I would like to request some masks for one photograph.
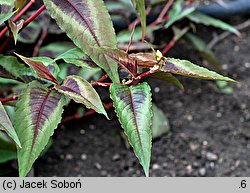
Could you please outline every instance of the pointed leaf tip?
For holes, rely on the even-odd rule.
[[[92,109],[99,113],[104,115],[109,119],[107,114],[104,108],[101,100],[98,94],[89,82],[82,78],[78,76],[68,76],[65,80],[64,82],[58,89],[59,92],[74,100],[75,102],[84,104],[87,108]]]
[[[176,59],[172,58],[165,58],[166,63],[162,67],[160,70],[160,71],[185,76],[202,79],[213,80],[220,80],[229,82],[238,83],[238,82],[232,79],[221,75],[213,71],[211,71],[205,68],[194,64],[189,61],[185,60]]]
[[[19,172],[19,176],[26,176],[32,167],[33,164],[47,144],[50,138],[53,134],[59,123],[60,123],[64,105],[67,103],[65,97],[58,92],[54,90],[50,90],[38,82],[33,80],[27,87],[20,96],[16,106],[16,110],[14,118],[14,126],[23,148],[22,149],[18,148],[17,151],[18,156]]]
[[[129,142],[133,148],[134,152],[143,168],[146,176],[150,175],[149,174],[149,170],[151,153],[152,142],[151,127],[150,129],[152,118],[152,112],[151,91],[150,86],[146,83],[142,83],[138,85],[129,87],[124,85],[112,84],[110,90],[111,97],[114,102],[114,107],[122,127],[125,133],[128,137]]]
[[[92,47],[102,47],[117,48],[117,42],[115,32],[112,23],[111,18],[104,4],[103,0],[59,0],[43,0],[46,7],[51,16],[55,19],[57,23],[60,27],[72,40],[76,46],[77,46],[85,53],[100,67],[105,70],[110,77],[113,82],[118,83],[120,82],[119,78],[117,61],[116,62],[104,55],[96,53]]]
[[[50,81],[56,84],[58,84],[58,83],[57,79],[53,76],[45,65],[41,62],[39,62],[35,60],[28,58],[25,57],[16,53],[15,54],[29,66],[32,67],[39,77]]]

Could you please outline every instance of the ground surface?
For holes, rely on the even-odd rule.
[[[230,76],[236,79],[242,83],[241,85],[231,85],[234,89],[233,94],[227,95],[218,90],[213,82],[187,78],[180,78],[186,88],[186,92],[182,92],[177,88],[171,85],[158,81],[154,81],[150,83],[154,92],[154,101],[166,114],[170,120],[171,128],[171,133],[154,142],[153,144],[150,175],[153,176],[250,176],[250,55],[250,29],[243,31],[243,38],[232,36],[221,42],[216,46],[214,51],[220,59]],[[113,121],[107,121],[102,117],[92,117],[62,125],[56,132],[52,148],[35,165],[35,174],[38,176],[143,176],[142,169],[132,151],[126,148],[120,134],[121,129],[114,114],[110,110],[109,114]],[[182,52],[177,55],[181,58],[188,58],[193,61],[199,61],[194,52]],[[205,38],[207,33],[202,33]]]

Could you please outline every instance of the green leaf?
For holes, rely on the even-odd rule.
[[[165,58],[166,64],[161,67],[160,71],[176,74],[191,77],[196,78],[212,80],[220,80],[237,83],[237,81],[227,77],[225,77],[215,72],[211,71],[207,69],[194,64],[189,61],[185,60],[176,59],[172,58]]]
[[[166,116],[162,110],[158,108],[154,103],[153,105],[153,112],[152,127],[151,125],[152,131],[152,135],[153,139],[155,139],[161,137],[165,134],[166,134],[170,131],[170,127],[169,122]]]
[[[117,63],[111,59],[104,55],[96,53],[94,47],[100,47],[117,48],[117,43],[115,34],[114,29],[112,25],[111,19],[105,6],[103,0],[60,0],[62,1],[54,0],[44,0],[47,9],[52,17],[56,20],[58,24],[66,33],[78,47],[82,49],[97,65],[105,70],[109,75],[113,82],[117,83],[119,82],[118,67]]]
[[[5,163],[6,162],[17,158],[16,152],[8,151],[4,150],[0,150],[0,164],[3,163]]]
[[[150,74],[149,73],[148,77],[156,79],[163,80],[169,83],[173,84],[177,86],[182,90],[184,91],[185,90],[184,87],[180,81],[174,76],[170,73],[162,72],[158,72]]]
[[[15,1],[13,0],[0,0],[0,4],[11,6],[13,6]]]
[[[140,16],[142,29],[142,39],[143,41],[146,33],[146,15],[145,4],[145,0],[132,0],[132,2],[139,16]]]
[[[10,74],[11,76],[19,78],[23,79],[22,78],[22,73],[27,70],[27,69],[23,63],[18,62],[17,58],[12,56],[8,56],[0,55],[0,76],[1,74],[1,69],[2,69],[6,72]],[[4,72],[3,73],[4,75]]]
[[[75,46],[72,42],[68,42],[66,41],[64,42],[60,41],[58,42],[54,42],[40,48],[39,52],[39,56],[44,56],[52,58],[55,58],[67,51],[76,47]]]
[[[67,63],[73,64],[79,67],[81,67],[89,69],[98,68],[96,64],[85,54],[81,51],[82,50],[78,48],[74,48],[72,49],[67,51],[56,58],[55,61],[62,59]]]
[[[89,82],[82,78],[78,76],[68,76],[64,82],[58,89],[59,92],[74,100],[75,102],[84,104],[87,108],[92,109],[93,109],[97,112],[104,115],[108,118],[107,114],[103,106],[100,98],[98,94]]]
[[[211,26],[219,28],[225,30],[229,31],[239,36],[240,34],[240,33],[237,29],[230,25],[218,19],[216,19],[204,14],[197,11],[194,12],[186,16],[188,19],[196,23],[199,23],[207,26]]]
[[[214,68],[220,72],[223,72],[223,70],[221,66],[221,64],[218,60],[214,54],[208,47],[206,43],[202,39],[197,36],[194,35],[190,33],[188,33],[187,35],[186,33],[186,38],[190,40],[195,47],[197,51],[198,51],[200,56],[211,64]]]
[[[11,21],[9,21],[9,25],[14,38],[14,41],[16,45],[16,43],[18,38],[18,34],[21,29],[22,29],[24,22],[24,20],[20,20],[17,24]]]
[[[9,151],[16,152],[16,144],[15,144],[11,141],[9,137],[7,137],[6,133],[5,133],[1,131],[0,132],[0,150],[4,150]]]
[[[16,109],[14,121],[14,127],[16,130],[22,146],[22,149],[18,148],[18,153],[19,175],[25,177],[32,167],[33,164],[47,144],[50,138],[53,134],[57,126],[60,122],[63,111],[63,107],[67,102],[64,96],[57,92],[58,91],[51,90],[45,87],[37,81],[32,81],[27,87],[20,96],[16,106]]]
[[[177,21],[181,20],[181,19],[190,14],[194,11],[195,11],[195,7],[189,5],[185,5],[183,1],[184,0],[177,0],[174,4],[172,9],[169,14],[170,19],[168,21],[165,25],[165,28],[167,28]]]
[[[58,84],[58,82],[55,77],[54,77],[46,66],[41,62],[34,59],[28,58],[25,57],[15,53],[19,58],[23,60],[26,64],[33,68],[33,69],[39,77],[52,82]]]
[[[60,69],[56,62],[52,59],[48,57],[33,57],[29,59],[32,59],[33,61],[40,62],[49,70],[49,72],[55,77],[57,77],[60,71]]]
[[[16,143],[20,148],[21,146],[21,145],[18,137],[16,133],[15,129],[14,129],[9,117],[7,114],[7,113],[4,108],[1,102],[0,103],[0,130],[2,130],[6,132]]]
[[[28,44],[35,43],[39,36],[41,32],[42,28],[40,24],[38,22],[34,21],[29,24],[29,25],[22,29],[22,30],[19,34],[17,39],[19,40],[17,41]]]
[[[12,17],[16,12],[17,11],[12,12],[3,14],[0,14],[0,25],[1,25],[6,21]]]
[[[114,102],[114,106],[118,117],[123,129],[124,129],[125,133],[128,137],[129,142],[131,145],[143,168],[147,177],[149,174],[149,170],[151,151],[152,142],[151,129],[150,130],[152,114],[151,91],[150,86],[146,83],[142,83],[138,85],[129,87],[124,85],[112,84],[110,90],[111,97]]]

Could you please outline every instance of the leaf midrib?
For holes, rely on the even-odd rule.
[[[39,125],[42,115],[42,114],[44,110],[45,106],[50,94],[51,94],[51,91],[49,91],[45,97],[41,106],[39,110],[38,116],[36,121],[34,133],[34,138],[33,136],[31,151],[30,151],[31,153],[34,147],[35,141],[38,135],[39,126],[40,124]]]
[[[100,44],[96,35],[94,31],[91,27],[91,26],[84,16],[77,8],[73,3],[68,0],[65,1],[70,4],[73,8],[73,10],[74,8],[76,12],[80,15],[87,26],[94,39],[99,47],[100,47]]]
[[[136,126],[136,128],[138,135],[139,141],[141,148],[144,160],[145,160],[144,150],[143,147],[140,133],[137,119],[136,114],[135,108],[135,104],[132,90],[130,87],[129,89],[131,100],[132,109],[133,113]]]

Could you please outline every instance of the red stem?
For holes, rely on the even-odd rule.
[[[100,83],[101,82],[102,82],[108,78],[110,76],[107,74],[105,75],[98,80],[96,81]]]
[[[42,34],[37,43],[34,49],[32,57],[33,56],[34,57],[38,56],[39,52],[39,50],[44,41],[48,34],[48,31],[46,27],[44,27],[42,31]]]
[[[171,49],[172,49],[175,44],[177,40],[176,37],[173,37],[173,38],[169,44],[163,49],[162,54],[164,55]]]
[[[21,30],[20,31],[24,28],[31,22],[35,20],[37,16],[38,17],[46,8],[44,4],[43,6],[42,6],[31,16],[25,21],[23,26]]]
[[[137,26],[140,22],[140,18],[138,18],[135,20],[130,24],[129,23],[129,27],[128,27],[130,30],[134,28],[133,27]],[[151,10],[151,8],[147,8],[146,11],[146,15],[148,16]]]
[[[18,95],[15,95],[9,98],[0,99],[0,102],[4,103],[7,102],[11,101],[16,100],[18,99]]]
[[[46,9],[45,5],[42,6],[30,17],[25,21],[22,28],[19,32],[20,32],[31,22],[44,10]],[[9,44],[13,37],[9,36],[0,48],[0,53],[2,53],[5,49],[8,44]]]
[[[14,17],[13,22],[17,22],[26,12],[37,0],[31,0],[18,14]],[[5,27],[0,33],[0,38],[1,38],[5,35],[8,30],[8,27]]]
[[[169,0],[168,3],[167,3],[158,17],[154,22],[149,25],[152,27],[153,27],[157,25],[163,21],[165,20],[164,17],[166,13],[167,13],[169,9],[172,5],[173,4],[173,0]]]
[[[93,110],[89,110],[85,112],[83,116],[79,116],[81,115],[79,113],[75,113],[74,115],[66,117],[62,119],[61,123],[65,123],[70,121],[80,119],[84,117],[90,116],[96,113],[97,112]],[[113,107],[113,103],[109,103],[109,104],[104,105],[105,109],[109,109]]]
[[[137,77],[135,78],[139,80],[144,77],[150,75],[148,74],[152,74],[152,72],[150,70],[146,72],[141,74]]]

